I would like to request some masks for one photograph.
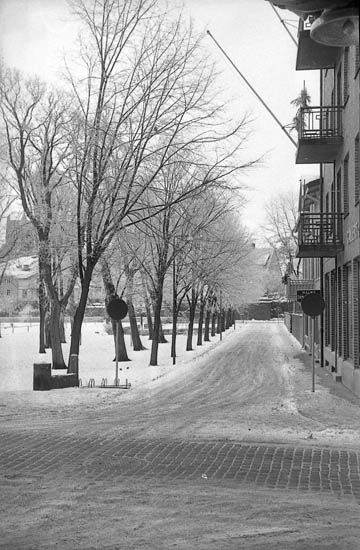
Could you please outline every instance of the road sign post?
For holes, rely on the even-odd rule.
[[[315,392],[315,316],[313,316],[312,319],[312,392]]]
[[[115,297],[108,302],[107,308],[107,312],[112,320],[116,321],[115,347],[115,352],[116,356],[115,361],[115,378],[114,385],[119,387],[118,368],[118,361],[119,349],[118,345],[119,327],[119,322],[127,315],[128,309],[127,303],[118,297]]]
[[[319,316],[323,311],[325,307],[325,303],[320,293],[320,291],[298,291],[298,300],[301,298],[301,307],[304,313],[312,318],[312,392],[315,392],[315,317]],[[300,297],[299,294],[299,293],[304,292],[304,296]]]

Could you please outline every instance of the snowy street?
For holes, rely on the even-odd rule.
[[[173,547],[184,549],[290,548],[294,549],[325,548],[358,550],[360,486],[360,413],[359,400],[316,366],[316,393],[311,393],[311,360],[280,322],[249,322],[228,330],[221,341],[217,338],[186,356],[180,353],[176,367],[164,358],[160,367],[149,367],[138,359],[132,360],[126,375],[134,383],[130,391],[93,388],[54,390],[49,392],[3,391],[0,396],[3,500],[7,503],[2,515],[3,533],[0,548],[46,548],[167,549]],[[19,498],[33,511],[20,521]],[[93,375],[85,368],[87,338],[84,334],[82,374]],[[97,327],[88,328],[92,340],[104,338]]]

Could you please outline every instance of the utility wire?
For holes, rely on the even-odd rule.
[[[273,10],[281,23],[295,45],[297,48],[298,44],[297,41],[295,39],[287,27],[287,26],[284,19],[282,19],[278,12],[275,8],[273,4],[270,1],[269,3],[270,5]]]
[[[297,144],[296,142],[287,131],[284,125],[282,125],[280,121],[267,105],[265,102],[241,72],[232,60],[227,54],[214,37],[208,29],[207,33],[212,39],[223,54],[228,60],[237,72],[256,96],[259,100],[283,131],[293,144],[297,148]]]

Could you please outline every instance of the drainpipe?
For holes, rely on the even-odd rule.
[[[337,256],[334,257],[335,264],[334,271],[335,269],[334,284],[335,288],[334,297],[334,320],[335,324],[334,329],[334,340],[335,338],[334,347],[334,370],[336,376],[337,370],[337,366],[338,360],[337,356],[338,350],[338,300],[338,261]],[[335,195],[332,199],[332,203],[336,206],[336,183],[335,185],[336,179],[336,167],[334,161],[333,166],[333,175],[334,187],[333,191]]]
[[[324,312],[322,312],[320,316],[320,367],[324,367]],[[323,298],[324,296],[324,259],[322,256],[320,259],[320,293]],[[323,213],[323,166],[324,165],[320,164],[320,210],[321,216]]]
[[[320,367],[324,367],[324,312],[322,312],[320,318]],[[321,162],[320,167],[320,213],[322,217],[324,210],[324,204],[323,195],[324,191],[323,178],[323,165]],[[320,293],[323,298],[324,296],[324,259],[322,256],[320,259]],[[323,71],[321,68],[320,73],[320,107],[324,106],[323,105]],[[322,125],[322,117],[320,117],[321,123]]]
[[[335,353],[334,362],[335,376],[338,371],[337,367],[338,361],[338,321],[339,323],[338,316],[338,261],[336,255],[335,260],[335,275],[334,279],[335,293],[334,308],[335,330],[334,355]]]

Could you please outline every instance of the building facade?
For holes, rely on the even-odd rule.
[[[12,314],[20,308],[22,309],[28,305],[36,306],[38,299],[38,260],[37,256],[26,256],[10,260],[3,264],[0,264],[0,311],[4,314]]]
[[[333,46],[318,43],[312,40],[306,22],[300,20],[296,70],[320,70],[320,105],[302,107],[300,115],[300,123],[296,163],[301,164],[317,164],[321,167],[319,180],[303,186],[300,195],[300,207],[298,229],[298,247],[297,256],[302,259],[304,280],[308,281],[308,287],[320,291],[325,301],[325,311],[315,322],[315,354],[321,365],[333,373],[334,377],[356,394],[360,396],[359,330],[360,306],[359,302],[360,282],[360,229],[359,114],[359,43],[339,47],[335,41]],[[303,315],[303,344],[308,347],[311,337],[311,322]]]

